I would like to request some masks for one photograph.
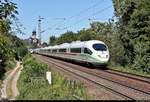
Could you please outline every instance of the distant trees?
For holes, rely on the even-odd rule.
[[[76,41],[77,39],[77,38],[76,34],[71,31],[67,31],[67,32],[61,35],[60,37],[56,38],[55,36],[51,36],[50,39],[49,44],[52,45],[60,44],[65,43],[69,43],[73,41]]]
[[[90,30],[89,29],[85,30],[87,29],[83,29],[77,32],[77,39],[81,41],[87,41],[93,39],[95,35],[95,33],[94,33]]]
[[[49,45],[45,42],[43,42],[42,47],[47,47]]]
[[[57,39],[57,43],[60,44],[65,43],[69,43],[78,39],[76,39],[76,34],[75,34],[71,31],[67,31],[67,32],[63,34],[58,38]]]
[[[104,40],[107,36],[108,33],[105,32],[109,30],[106,30],[108,27],[107,23],[95,22],[94,22],[90,24],[92,26],[88,29],[83,29],[77,32],[78,33],[71,32],[73,31],[68,31],[60,36],[60,37],[51,36],[50,39],[49,44],[52,45],[60,44],[65,43],[72,43],[70,42],[78,40],[82,41],[86,41],[94,39],[102,39]],[[104,25],[105,23],[105,27]]]
[[[58,39],[54,36],[50,36],[49,43],[49,45],[55,45],[56,43],[56,39]]]
[[[22,59],[26,54],[28,51],[27,47],[26,46],[23,41],[18,38],[17,36],[11,34],[7,37],[9,37],[11,44],[11,48],[13,51],[13,53],[12,53],[17,60],[22,60]]]

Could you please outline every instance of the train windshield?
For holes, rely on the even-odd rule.
[[[107,48],[104,44],[98,43],[97,44],[93,44],[93,48],[97,51],[106,51],[107,49]]]

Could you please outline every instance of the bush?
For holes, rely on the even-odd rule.
[[[78,83],[77,83],[74,81],[68,81],[66,77],[63,76],[58,74],[59,73],[52,72],[52,85],[49,85],[48,82],[45,77],[46,76],[45,74],[47,70],[51,71],[50,70],[47,65],[48,64],[44,64],[38,60],[34,58],[29,54],[23,59],[24,63],[24,69],[23,69],[20,77],[18,83],[18,87],[20,94],[17,98],[19,100],[76,100],[76,98],[72,96],[75,95],[76,95],[84,99],[89,99],[89,96],[86,90],[83,85],[84,84]],[[31,78],[35,78],[36,77],[42,77],[42,79],[38,80],[32,80],[31,82]]]

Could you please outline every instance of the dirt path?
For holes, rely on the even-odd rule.
[[[11,87],[12,95],[13,96],[12,99],[14,100],[17,95],[19,95],[18,89],[17,86],[17,81],[20,75],[21,71],[22,67],[23,68],[21,64],[20,66],[20,62],[17,62],[17,65],[14,69],[3,82],[1,92],[1,98],[5,98],[3,99],[9,98],[8,95],[7,91],[7,87],[11,82],[11,86],[9,87]]]

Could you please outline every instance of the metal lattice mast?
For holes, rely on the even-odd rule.
[[[38,29],[39,41],[40,46],[41,44],[41,17],[39,15],[38,24]]]
[[[39,16],[38,23],[38,29],[39,41],[40,46],[41,44],[42,39],[41,30],[41,20],[44,19],[40,17],[42,16]]]

